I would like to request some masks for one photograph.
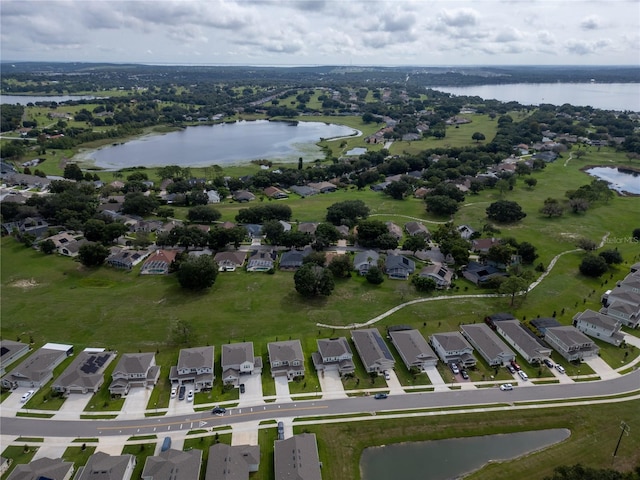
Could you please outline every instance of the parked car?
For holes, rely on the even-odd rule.
[[[528,380],[528,376],[524,371],[520,370],[519,372],[518,370],[518,374],[524,382]]]
[[[284,425],[282,421],[279,421],[277,427],[278,439],[280,440],[284,440]]]
[[[175,387],[174,386],[171,390],[170,398],[171,396],[171,398],[175,398],[177,394],[177,388]]]
[[[518,363],[514,360],[513,359],[510,363],[513,368],[517,371],[520,371],[521,369],[521,368]]]
[[[186,388],[185,386],[180,386],[178,394],[178,400],[185,400]]]
[[[506,365],[506,367],[511,374],[515,374],[516,373],[516,369],[511,365],[510,364]]]
[[[454,363],[451,363],[450,365],[451,371],[452,369],[453,374],[457,374],[460,373],[458,366]]]
[[[469,376],[466,370],[462,369],[460,372],[462,376],[463,379],[468,380],[469,378]]]
[[[390,375],[389,371],[385,370],[384,373],[384,377],[386,381],[390,380]]]
[[[500,390],[504,391],[508,391],[513,390],[513,385],[509,383],[505,384],[500,385]]]
[[[244,385],[243,383],[239,385],[239,389],[241,394],[244,394],[245,392],[245,383]]]
[[[563,373],[564,375],[565,371],[564,367],[559,364],[556,364],[555,367],[562,375]]]
[[[543,361],[546,366],[550,368],[553,368],[554,366],[553,362],[549,359],[545,358]]]
[[[193,390],[189,390],[187,394],[186,401],[188,402],[192,402],[194,398],[194,392]]]
[[[171,445],[171,437],[165,437],[163,441],[163,443],[161,447],[161,452],[164,452],[170,449]]]
[[[21,403],[23,403],[27,402],[30,397],[34,394],[34,390],[29,390],[21,396]]]
[[[375,399],[385,399],[389,396],[385,393],[376,393],[374,396]]]
[[[226,408],[220,407],[216,407],[212,409],[212,414],[219,415],[224,415],[225,412],[226,414]]]

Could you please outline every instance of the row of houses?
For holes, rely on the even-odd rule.
[[[28,464],[18,465],[6,480],[29,480],[36,479],[59,480],[95,480],[131,480],[136,464],[136,457],[130,454],[112,455],[102,452],[97,452],[90,456],[86,464],[76,471],[73,462],[45,457],[33,461]],[[274,444],[274,461],[275,479],[321,480],[321,466],[315,434],[303,433],[284,439],[276,440]],[[229,445],[222,443],[216,443],[209,448],[204,480],[248,480],[251,473],[258,471],[260,464],[260,447],[256,445]],[[168,449],[156,455],[147,457],[140,478],[144,480],[199,480],[203,471],[203,450],[193,449],[186,451]]]

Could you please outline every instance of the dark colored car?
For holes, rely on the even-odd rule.
[[[554,366],[553,362],[549,359],[546,359],[546,357],[543,361],[547,367],[551,368],[555,367]]]
[[[506,367],[511,374],[515,374],[516,373],[516,369],[511,365],[507,365]]]
[[[280,421],[279,423],[278,421],[277,429],[278,439],[280,440],[284,440],[284,425],[282,421]]]
[[[179,389],[178,396],[178,400],[185,400],[186,388],[185,386],[181,386]]]
[[[374,396],[375,399],[385,399],[389,396],[385,393],[376,393]]]
[[[239,387],[240,393],[243,394],[245,393],[245,384],[240,384]]]
[[[469,376],[466,370],[462,369],[464,370],[461,370],[461,374],[463,379],[468,380],[469,378]]]
[[[226,409],[222,407],[216,407],[212,409],[212,414],[219,415],[224,415],[225,412],[226,414]]]

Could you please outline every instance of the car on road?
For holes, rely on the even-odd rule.
[[[219,415],[224,415],[225,412],[226,414],[226,409],[223,407],[216,407],[212,409],[212,414]]]
[[[186,401],[188,402],[192,402],[194,398],[194,392],[193,390],[189,390],[187,394]]]
[[[458,367],[455,363],[451,363],[450,365],[451,371],[452,369],[453,374],[459,374],[460,372]]]
[[[500,385],[500,390],[504,391],[508,391],[513,390],[513,385],[509,383],[505,384]]]
[[[562,375],[563,373],[564,375],[565,371],[564,367],[559,364],[556,364],[555,367]]]
[[[386,399],[388,396],[388,394],[384,393],[377,393],[374,395],[374,399]]]
[[[543,361],[545,365],[549,368],[553,368],[554,366],[553,362],[549,359],[545,358]]]
[[[463,368],[460,372],[462,376],[463,379],[468,380],[469,378],[469,376],[466,370],[464,369]]]
[[[27,402],[30,397],[34,394],[34,390],[29,390],[21,396],[20,402],[23,403]]]
[[[386,381],[387,379],[387,381],[391,379],[389,371],[385,370],[384,373],[384,377]]]
[[[175,398],[177,395],[177,388],[175,387],[174,386],[171,390],[170,398],[171,396],[171,398]]]
[[[185,400],[186,388],[185,386],[180,386],[178,394],[178,400]]]
[[[519,372],[518,370],[518,374],[524,382],[528,380],[528,376],[524,371],[520,370]]]
[[[506,365],[506,367],[511,374],[515,374],[516,373],[516,369],[511,365],[510,364]]]
[[[244,385],[243,383],[239,385],[239,389],[241,394],[244,394],[245,392],[245,383]]]

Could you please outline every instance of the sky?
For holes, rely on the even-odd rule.
[[[62,61],[164,64],[253,65],[565,65],[640,65],[640,0],[394,0],[63,0],[1,0],[0,5],[0,58],[4,61]]]

